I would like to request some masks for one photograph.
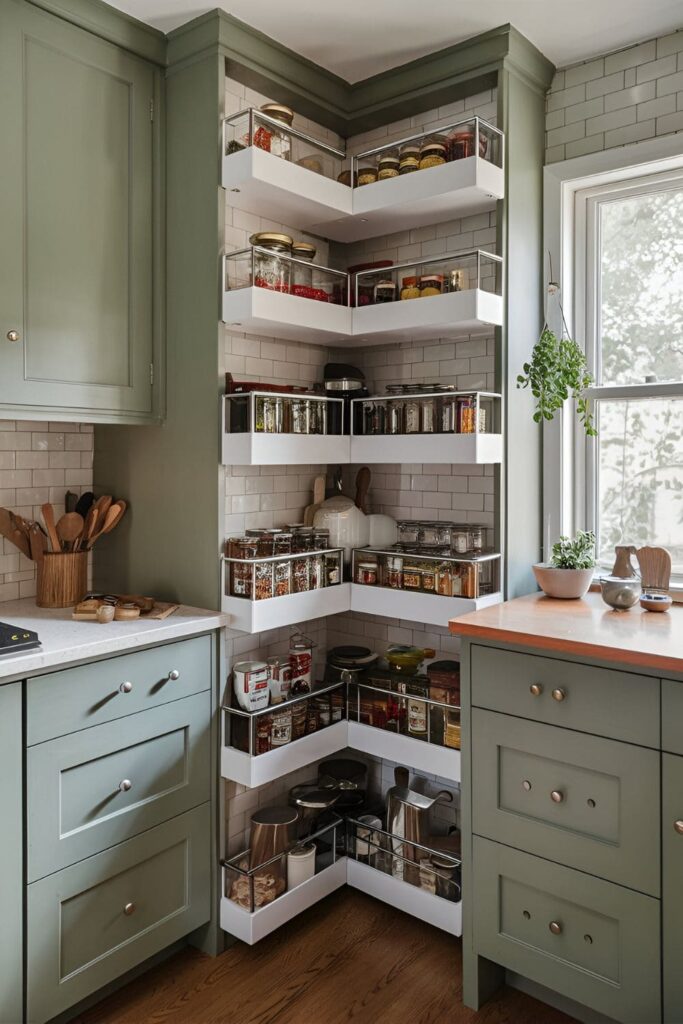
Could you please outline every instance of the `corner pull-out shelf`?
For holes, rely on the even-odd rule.
[[[460,783],[460,751],[443,746],[354,721],[348,721],[348,744],[349,748],[394,762],[407,765],[416,770],[427,772],[456,783]]]
[[[475,598],[450,597],[368,585],[351,583],[351,611],[373,614],[417,622],[442,626],[450,619],[500,603],[504,600],[501,592],[488,594]]]
[[[350,463],[350,439],[348,435],[252,433],[230,433],[224,431],[222,445],[222,465],[309,465],[346,464]]]
[[[462,936],[462,902],[451,902],[364,863],[349,858],[347,862],[347,884],[390,905],[455,936]]]
[[[348,722],[344,720],[265,753],[254,756],[230,746],[224,745],[221,754],[221,774],[223,778],[236,782],[249,788],[256,788],[331,755],[345,748],[348,744]]]
[[[312,344],[342,345],[352,332],[352,311],[349,307],[276,291],[261,287],[252,287],[225,289],[223,297],[222,320],[237,331],[262,336],[289,339]]]
[[[348,611],[350,607],[350,583],[343,583],[296,594],[257,600],[253,600],[225,595],[222,601],[222,611],[228,615],[228,624],[229,628],[250,633],[258,633],[283,626],[298,624],[311,620]]]
[[[502,462],[503,447],[501,434],[485,433],[453,434],[427,434],[376,435],[351,435],[350,463],[396,463],[489,464]]]

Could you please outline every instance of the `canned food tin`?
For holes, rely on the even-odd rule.
[[[244,710],[250,712],[260,710],[268,705],[269,699],[269,671],[267,663],[255,661],[236,663],[233,668],[233,689],[239,706]]]

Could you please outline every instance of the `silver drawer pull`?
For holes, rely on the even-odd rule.
[[[175,669],[170,671],[167,677],[169,681],[176,681],[180,676],[180,671]]]
[[[553,802],[558,804],[564,801],[564,794],[560,791],[556,790],[552,790],[550,795]]]
[[[132,784],[131,780],[127,779],[123,779],[119,785],[119,791],[124,792],[128,792],[132,788]]]
[[[124,907],[123,912],[125,916],[130,916],[134,913],[136,909],[136,905],[132,902],[128,902]]]
[[[543,688],[542,684],[535,683],[530,686],[530,693],[536,697],[540,696],[543,692]]]
[[[133,684],[129,681],[125,681],[120,685],[119,690],[120,692],[125,694],[131,692],[133,688]]]
[[[674,823],[674,829],[678,834],[683,835],[683,820],[676,820]]]
[[[531,790],[532,786],[531,782],[528,780],[524,780],[522,784],[525,791],[528,792]]]
[[[555,701],[560,702],[564,701],[566,698],[566,691],[561,688],[557,688],[552,690],[552,696]]]
[[[551,921],[549,925],[549,929],[553,935],[560,935],[563,929],[561,923],[557,921]]]

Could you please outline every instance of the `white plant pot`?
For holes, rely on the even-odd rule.
[[[584,569],[572,569],[556,568],[540,563],[532,566],[537,583],[547,596],[560,599],[580,599],[589,591],[594,575],[594,568]]]

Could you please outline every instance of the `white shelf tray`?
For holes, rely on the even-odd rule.
[[[306,592],[256,601],[224,595],[222,601],[222,611],[228,615],[228,624],[229,628],[250,633],[256,633],[275,628],[299,623],[347,611],[350,607],[350,583],[342,583],[337,585]]]
[[[223,157],[222,185],[230,191],[227,204],[276,222],[306,229],[336,241],[351,242],[395,231],[398,223],[402,230],[491,210],[504,195],[504,170],[488,161],[475,156],[411,174],[353,189],[254,147]]]
[[[405,764],[418,771],[424,771],[455,782],[460,782],[460,751],[370,726],[358,722],[348,721],[348,745],[351,749],[366,753],[398,763]]]
[[[502,296],[476,288],[422,299],[402,300],[357,308],[352,310],[352,345],[365,346],[401,340],[456,336],[475,333],[503,324],[503,303]]]
[[[347,862],[347,880],[349,885],[379,899],[388,904],[455,936],[462,936],[462,904],[449,901],[403,881],[363,863],[350,859]]]
[[[352,308],[333,303],[323,302],[258,287],[249,287],[223,291],[222,321],[239,331],[248,334],[289,339],[312,344],[342,344],[352,333]]]
[[[351,435],[350,463],[393,463],[492,464],[501,462],[503,454],[503,435],[490,433],[467,434]]]
[[[348,722],[344,720],[290,743],[283,747],[253,757],[237,749],[224,745],[221,752],[221,774],[223,778],[239,783],[249,788],[255,788],[315,762],[345,748],[348,744]]]
[[[451,619],[464,614],[501,603],[504,598],[500,592],[473,599],[456,597],[447,597],[422,593],[417,593],[389,588],[351,583],[351,611],[375,614],[446,627]]]
[[[290,161],[286,161],[254,145],[241,151],[223,157],[222,186],[230,191],[227,201],[231,207],[258,214],[262,218],[304,229],[329,218],[352,217],[352,193],[349,187]]]
[[[347,882],[347,859],[342,857],[329,867],[322,870],[312,878],[286,893],[268,905],[250,913],[236,904],[225,895],[221,897],[220,918],[221,929],[252,946]],[[225,893],[225,881],[226,873],[224,868],[223,873],[223,893]]]
[[[350,460],[350,439],[348,435],[320,435],[253,433],[231,433],[223,431],[222,459],[223,465],[302,465],[325,464],[348,464]]]

